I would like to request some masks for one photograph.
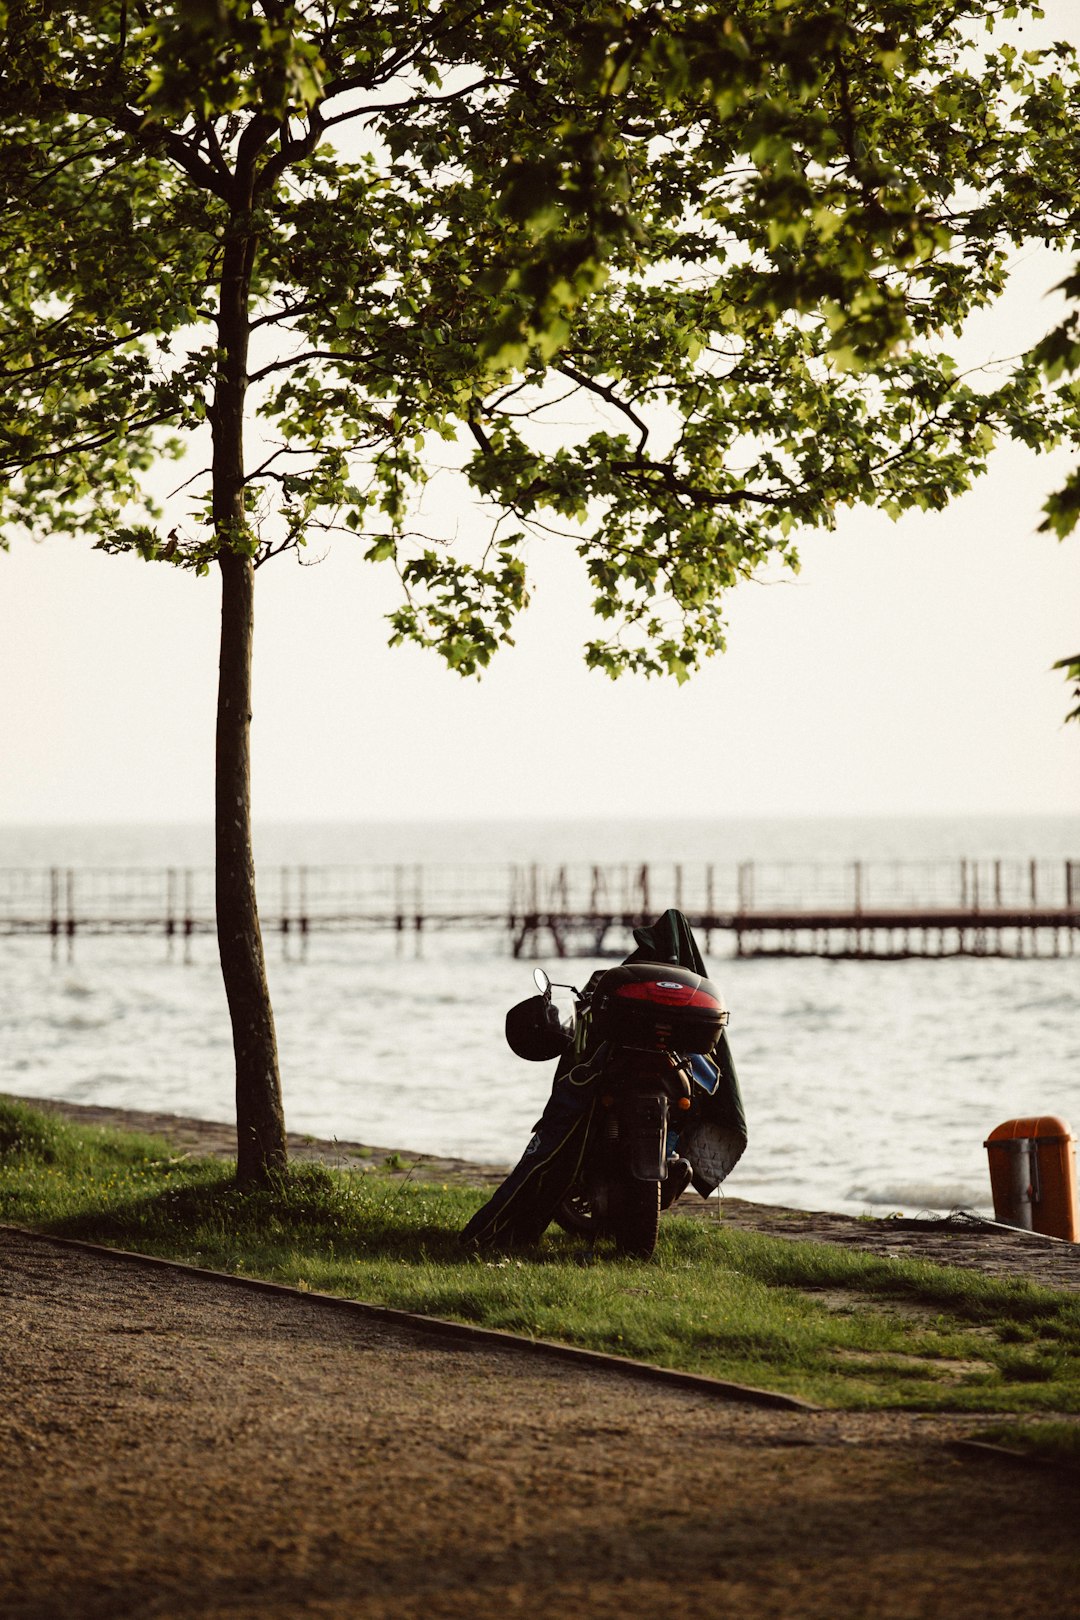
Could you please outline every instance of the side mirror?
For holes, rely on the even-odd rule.
[[[549,976],[544,969],[540,967],[535,967],[533,974],[534,983],[539,991],[545,996],[550,995],[551,983]]]

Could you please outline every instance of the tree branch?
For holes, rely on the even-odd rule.
[[[249,328],[252,332],[262,327],[275,325],[279,322],[291,319],[319,308],[318,300],[301,300],[301,301],[273,313],[266,314],[252,319]]]
[[[225,202],[229,202],[232,181],[226,169],[224,176],[179,133],[159,124],[147,124],[142,112],[121,106],[111,108],[107,114],[121,131],[129,136],[145,151],[152,152],[155,147],[161,147],[171,161],[181,168],[200,189],[207,190]],[[74,105],[69,110],[102,116],[101,110],[90,106]],[[67,98],[71,101],[83,98]]]
[[[421,94],[391,103],[366,104],[351,111],[337,114],[324,121],[327,128],[352,119],[412,109],[421,106],[431,106],[452,103],[477,91],[493,87],[508,87],[513,81],[486,77],[475,83],[441,95],[429,95]]]
[[[27,456],[9,455],[0,461],[0,467],[16,475],[31,467],[58,462],[67,456],[101,448],[108,444],[124,438],[129,433],[175,421],[177,413],[172,411],[154,413],[141,419],[133,418],[123,420],[107,429],[84,439],[62,445]]]
[[[270,375],[315,360],[335,361],[344,364],[356,364],[369,362],[376,357],[372,354],[358,356],[330,351],[315,350],[306,352],[299,355],[274,361],[249,374],[247,380],[249,384],[258,382]]]
[[[288,141],[284,132],[287,126],[283,126],[279,135],[280,144],[278,152],[265,163],[255,182],[254,193],[258,196],[272,190],[286,169],[304,160],[317,148],[326,127],[320,108],[318,104],[310,109],[307,131],[302,138]]]
[[[560,360],[554,363],[553,368],[575,383],[602,398],[616,407],[628,418],[638,430],[640,435],[637,450],[639,456],[643,455],[649,432],[649,428],[630,405],[618,396],[611,385],[604,385],[564,361]]]
[[[470,414],[467,424],[472,435],[485,455],[491,455],[494,450],[490,440],[478,420]]]

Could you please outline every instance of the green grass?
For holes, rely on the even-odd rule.
[[[875,1258],[852,1250],[729,1230],[720,1222],[664,1221],[656,1259],[633,1263],[552,1230],[536,1250],[525,1255],[474,1257],[463,1253],[456,1235],[485,1195],[472,1190],[391,1180],[387,1175],[300,1165],[268,1191],[239,1193],[229,1164],[174,1155],[165,1143],[142,1135],[76,1127],[18,1104],[0,1102],[0,1220],[374,1302],[554,1339],[786,1391],[838,1408],[890,1407],[982,1413],[1080,1413],[1080,1297],[955,1268]]]

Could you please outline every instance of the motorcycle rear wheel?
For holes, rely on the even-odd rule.
[[[619,1189],[618,1208],[612,1222],[617,1251],[627,1256],[643,1259],[651,1258],[655,1250],[658,1238],[661,1192],[661,1182],[626,1179]]]

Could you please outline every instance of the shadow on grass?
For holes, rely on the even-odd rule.
[[[266,1188],[239,1188],[221,1166],[199,1166],[199,1177],[137,1197],[117,1200],[43,1223],[46,1230],[61,1236],[183,1256],[196,1254],[202,1264],[228,1263],[241,1254],[246,1264],[312,1258],[391,1260],[424,1264],[457,1262],[466,1257],[458,1235],[476,1202],[474,1194],[401,1184],[368,1185],[368,1177],[345,1183],[320,1166],[301,1164]]]

